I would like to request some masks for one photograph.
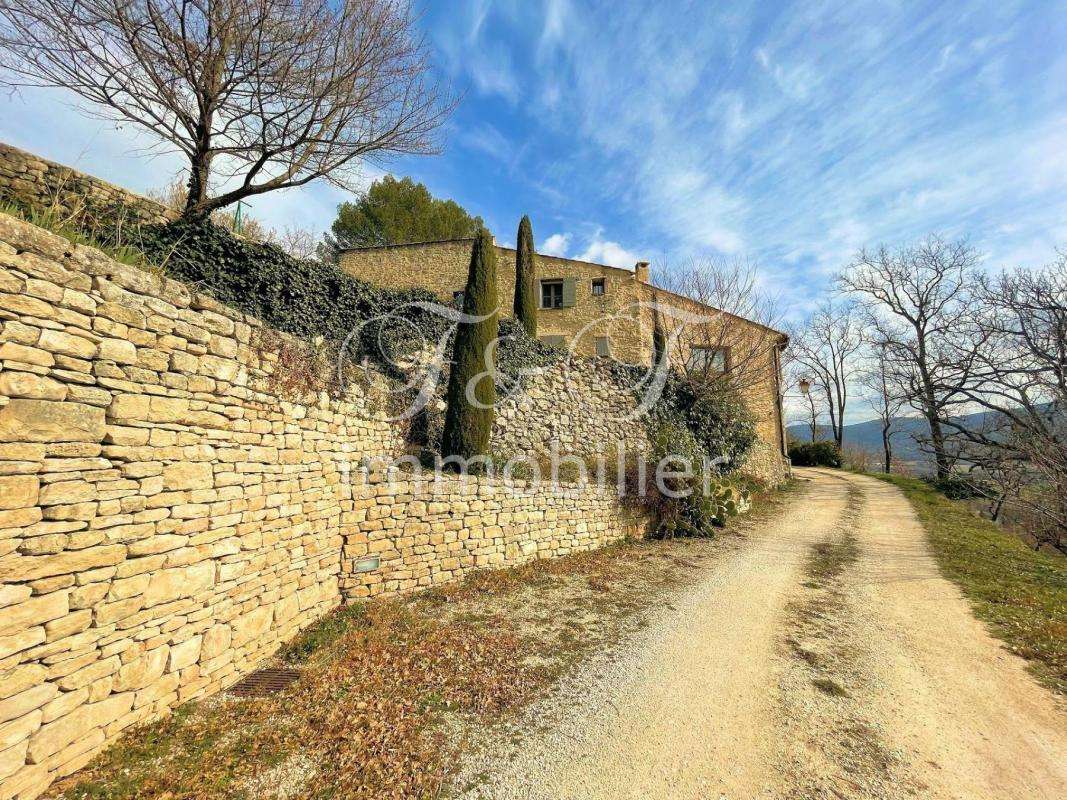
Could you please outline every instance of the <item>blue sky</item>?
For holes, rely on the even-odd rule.
[[[442,155],[396,161],[389,170],[412,176],[484,217],[499,240],[511,241],[520,215],[530,213],[539,247],[556,253],[626,266],[639,259],[680,261],[690,254],[744,255],[758,260],[767,289],[780,294],[796,316],[859,246],[906,242],[932,231],[970,238],[993,265],[1042,265],[1067,243],[1067,6],[1060,0],[1017,2],[597,2],[593,0],[450,0],[426,3],[422,22],[439,71],[465,99],[445,131]],[[0,139],[141,191],[166,183],[181,166],[171,155],[147,158],[138,134],[80,114],[57,92],[24,91],[21,97],[1,99]],[[254,199],[252,212],[273,226],[327,227],[343,192],[320,185]]]

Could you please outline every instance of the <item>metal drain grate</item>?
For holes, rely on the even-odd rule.
[[[295,669],[277,668],[265,668],[252,673],[247,676],[231,688],[229,693],[242,697],[267,695],[278,692],[292,684],[300,675],[300,671]]]

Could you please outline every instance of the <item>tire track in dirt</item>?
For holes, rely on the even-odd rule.
[[[555,696],[530,708],[524,716],[475,753],[467,774],[487,776],[464,796],[472,798],[700,800],[892,800],[915,797],[933,800],[1040,800],[1067,797],[1067,716],[1056,698],[1030,678],[1021,659],[1009,654],[974,618],[957,588],[941,577],[908,501],[890,484],[837,471],[804,470],[805,488],[779,516],[754,526],[744,543],[711,566],[707,578],[678,596],[642,632],[573,675]]]

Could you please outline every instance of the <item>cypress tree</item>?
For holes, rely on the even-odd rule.
[[[499,324],[497,302],[496,255],[491,234],[483,228],[478,234],[474,242],[463,304],[463,312],[468,315],[487,318],[479,322],[459,323],[453,344],[452,359],[447,395],[447,406],[441,449],[444,456],[459,456],[467,459],[488,453],[496,396],[496,391],[491,370],[493,366],[486,363],[487,347],[497,338]],[[472,380],[476,380],[472,394],[483,408],[473,406],[467,399],[467,386]]]
[[[661,316],[658,307],[658,295],[653,295],[653,313],[654,317],[653,322],[653,365],[657,367],[667,354],[667,340]]]
[[[520,222],[518,230],[516,252],[516,274],[514,304],[514,313],[516,318],[531,337],[536,337],[536,319],[537,311],[535,265],[535,254],[531,222],[528,216],[524,216]]]

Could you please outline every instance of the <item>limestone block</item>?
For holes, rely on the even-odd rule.
[[[151,574],[149,585],[144,594],[144,607],[149,607],[192,595],[214,584],[215,566],[213,562],[208,561],[187,567],[160,570]]]
[[[270,629],[273,616],[273,608],[266,606],[257,609],[238,618],[233,623],[232,646],[238,648],[262,635]]]
[[[203,636],[195,636],[190,639],[179,644],[173,645],[170,649],[169,661],[167,667],[167,672],[174,672],[195,664],[199,659],[203,640]]]
[[[53,353],[60,354],[82,359],[90,359],[95,356],[98,348],[95,342],[85,338],[60,331],[45,329],[42,333],[37,347]]]
[[[210,463],[202,463],[180,462],[165,466],[162,471],[164,491],[170,491],[211,488],[213,484],[213,471]]]
[[[77,587],[70,592],[69,600],[71,609],[90,609],[104,598],[108,592],[109,584],[105,582],[100,582]]]
[[[54,683],[43,683],[27,689],[12,696],[0,701],[0,722],[5,722],[9,720],[18,719],[31,712],[42,707],[56,697],[59,693],[59,689]]]
[[[0,751],[13,747],[29,738],[42,724],[42,711],[35,710],[19,718],[0,725]]]
[[[101,341],[99,345],[99,351],[97,355],[98,359],[113,361],[120,364],[135,364],[138,359],[136,346],[131,342],[127,340],[108,338]]]
[[[48,671],[40,664],[28,663],[0,672],[0,699],[6,698],[43,683]]]
[[[55,682],[61,690],[72,691],[88,686],[101,679],[117,672],[121,665],[120,659],[116,656],[93,661],[81,668],[67,675],[58,677]]]
[[[60,401],[65,399],[67,395],[67,386],[50,378],[38,375],[30,372],[7,370],[0,374],[0,396],[20,398]]]
[[[84,480],[71,480],[44,485],[40,490],[38,504],[42,506],[67,505],[94,501],[97,496],[96,486]]]
[[[105,432],[104,409],[78,403],[23,399],[14,399],[0,410],[0,442],[101,442]]]
[[[84,705],[68,716],[45,725],[30,738],[26,761],[32,764],[42,763],[46,758],[60,751],[80,738],[89,734],[95,729],[101,728],[116,720],[131,709],[134,697],[133,693],[114,694],[103,701]]]
[[[121,545],[103,545],[79,551],[67,551],[59,554],[40,556],[19,556],[0,559],[0,580],[13,580],[26,581],[46,577],[80,572],[98,567],[113,565],[122,561],[125,556],[125,547]]]
[[[5,341],[0,346],[0,361],[17,363],[42,367],[52,367],[55,363],[55,357],[49,352],[33,347],[24,345],[11,341]]]
[[[154,649],[120,668],[114,679],[113,690],[119,692],[140,689],[150,685],[164,675],[170,654],[170,648],[166,645]]]
[[[77,690],[60,694],[41,709],[43,723],[45,724],[68,715],[88,701],[90,692],[88,686]]]
[[[28,746],[28,739],[22,742],[0,752],[0,780],[3,780],[13,775],[21,769],[26,762],[26,757]]]
[[[24,630],[5,636],[0,636],[0,660],[9,656],[21,652],[44,642],[46,637],[43,627],[35,627],[30,629]]]
[[[84,609],[71,612],[62,617],[49,622],[45,624],[46,642],[53,642],[81,632],[88,629],[92,623],[93,614],[91,609]]]
[[[6,294],[0,294],[0,308],[16,314],[37,317],[44,319],[53,318],[54,312],[51,304],[25,294],[20,295]]]
[[[145,421],[149,419],[150,396],[137,394],[115,394],[106,412],[108,420],[122,424],[132,421]]]
[[[201,653],[201,658],[206,661],[217,657],[230,648],[232,637],[231,626],[224,624],[219,624],[211,627],[203,634]]]
[[[40,487],[40,481],[36,476],[20,475],[21,476],[0,477],[0,510],[7,510],[27,508],[37,505]]]
[[[5,609],[0,617],[0,635],[5,635],[23,629],[39,625],[67,614],[68,610],[68,593],[64,591],[32,598],[24,602]]]

